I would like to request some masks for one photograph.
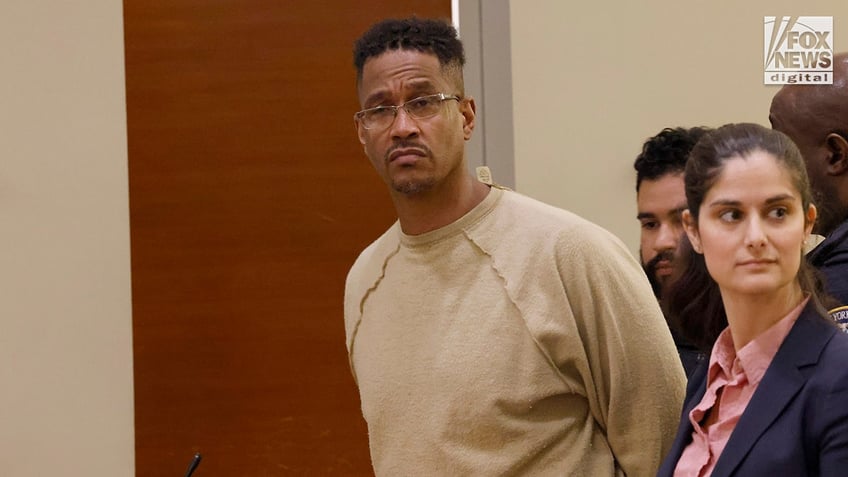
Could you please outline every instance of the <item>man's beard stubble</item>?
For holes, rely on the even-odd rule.
[[[643,265],[643,269],[644,269],[655,296],[658,300],[662,298],[663,290],[669,283],[668,276],[664,282],[657,277],[657,264],[661,261],[665,260],[673,265],[675,256],[673,251],[667,250],[660,253]]]
[[[393,190],[405,195],[414,195],[431,190],[436,184],[435,178],[428,177],[423,180],[416,181],[412,180],[398,181],[391,179],[391,186]],[[384,158],[387,168],[391,153],[398,149],[408,148],[421,150],[425,153],[425,157],[432,157],[432,151],[426,145],[406,140],[402,140],[395,143],[386,153]]]
[[[833,232],[844,220],[848,219],[838,208],[833,206],[836,191],[823,191],[819,189],[813,189],[813,198],[817,211],[817,217],[812,232],[819,235],[826,236]],[[829,198],[827,194],[833,194]]]

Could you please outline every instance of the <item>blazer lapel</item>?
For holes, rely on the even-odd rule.
[[[760,437],[805,384],[825,345],[836,330],[818,317],[811,304],[808,304],[785,339],[768,368],[763,378],[739,420],[714,468],[712,475],[718,477],[732,474]]]

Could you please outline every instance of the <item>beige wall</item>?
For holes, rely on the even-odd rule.
[[[836,51],[848,51],[848,2],[837,0],[800,2],[784,0],[726,1],[653,0],[645,2],[566,2],[558,0],[515,0],[510,2],[512,81],[516,190],[574,211],[608,228],[637,253],[639,229],[635,216],[635,173],[631,166],[645,139],[667,126],[719,125],[730,122],[750,121],[768,125],[769,103],[778,86],[763,86],[763,16],[768,15],[833,15]]]
[[[15,0],[0,2],[0,158],[0,473],[4,476],[128,476],[134,473],[132,362],[126,136],[124,96],[122,13],[120,1],[53,2]]]

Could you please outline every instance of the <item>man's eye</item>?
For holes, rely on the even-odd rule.
[[[382,117],[389,116],[393,114],[393,108],[387,107],[379,107],[369,110],[367,114],[373,118],[377,118]]]
[[[643,222],[641,225],[642,228],[646,230],[652,230],[657,228],[659,223],[655,222]]]
[[[420,110],[428,108],[432,102],[432,98],[417,98],[407,103],[407,108],[414,110]]]

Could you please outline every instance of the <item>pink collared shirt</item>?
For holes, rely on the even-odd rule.
[[[706,477],[710,475],[730,436],[772,360],[809,299],[808,297],[783,318],[736,352],[729,328],[722,331],[715,343],[711,354],[707,380],[707,389],[701,401],[689,414],[689,419],[693,426],[692,441],[683,451],[674,472],[674,477]],[[716,414],[708,419],[711,411]]]

